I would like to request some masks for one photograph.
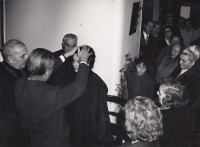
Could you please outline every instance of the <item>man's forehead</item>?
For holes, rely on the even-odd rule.
[[[190,51],[188,50],[184,50],[181,54],[181,58],[183,58],[187,59],[193,57],[195,55]]]
[[[69,43],[76,44],[77,43],[77,39],[73,38],[65,38],[64,40],[64,44],[65,43],[71,44]]]
[[[25,46],[22,46],[16,45],[13,49],[14,52],[26,52],[27,50]]]

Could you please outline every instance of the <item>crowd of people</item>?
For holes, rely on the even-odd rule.
[[[142,102],[138,102],[138,96],[143,97],[150,98],[156,106],[161,111],[162,119],[160,126],[161,132],[156,140],[160,144],[150,143],[145,146],[178,147],[188,147],[199,146],[200,132],[200,73],[199,66],[200,48],[198,47],[199,43],[199,29],[195,30],[191,19],[185,19],[181,17],[175,21],[174,16],[170,14],[166,18],[166,22],[163,24],[149,20],[145,22],[141,33],[140,48],[140,52],[134,61],[135,71],[129,74],[127,80],[127,85],[129,93],[129,101],[125,107],[126,121],[126,126],[128,130],[127,134],[132,138],[132,145],[130,142],[123,146],[126,146],[136,147],[145,142],[149,142],[147,135],[140,136],[140,134],[144,133],[151,123],[145,124],[149,119],[153,120],[150,115],[150,112],[135,110],[135,108],[131,108],[130,103],[134,103],[132,105],[140,104]],[[149,133],[152,133],[155,126],[159,127],[156,122]],[[146,119],[142,119],[145,112],[147,116]],[[141,126],[144,132],[140,132]],[[145,108],[145,110],[149,110],[151,108]],[[130,114],[132,109],[134,114]],[[144,101],[144,107],[147,107]],[[131,137],[129,132],[132,132]]]
[[[16,39],[12,39],[6,42],[2,49],[2,54],[4,61],[0,63],[0,147],[7,147],[100,147],[110,147],[114,146],[129,147],[193,147],[195,144],[194,138],[199,137],[200,133],[200,65],[199,61],[200,53],[200,49],[197,44],[200,37],[196,30],[194,30],[191,20],[180,17],[175,24],[174,17],[170,15],[166,17],[166,23],[162,25],[158,22],[154,22],[151,20],[146,21],[141,32],[140,51],[139,55],[134,59],[135,70],[127,76],[127,81],[129,96],[127,102],[124,108],[125,120],[125,130],[130,139],[122,144],[117,144],[113,143],[113,137],[110,122],[107,103],[107,95],[108,89],[105,83],[97,74],[92,71],[96,57],[95,50],[88,45],[78,46],[78,37],[73,34],[66,34],[62,41],[62,49],[53,53],[47,49],[41,48],[34,49],[28,57],[28,50],[23,42]]]

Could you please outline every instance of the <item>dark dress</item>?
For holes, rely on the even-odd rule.
[[[145,74],[141,76],[138,76],[136,72],[131,73],[128,77],[127,83],[128,87],[129,95],[129,99],[132,98],[134,98],[136,96],[142,96],[150,98],[153,98],[154,90],[154,83],[153,81],[147,73],[143,73]]]
[[[102,79],[96,74],[90,70],[88,82],[86,90],[82,96],[81,96],[74,102],[68,106],[67,105],[66,111],[68,123],[70,127],[71,131],[70,132],[70,138],[72,146],[81,147],[107,146],[111,143],[112,136],[111,134],[110,123],[107,105],[107,92],[108,90],[106,85]]]
[[[160,143],[162,147],[189,147],[189,146],[191,143],[192,135],[194,127],[193,125],[194,121],[194,113],[192,107],[188,105],[184,105],[186,106],[178,107],[173,107],[169,109],[163,110],[161,111],[163,115],[163,135],[160,140]]]

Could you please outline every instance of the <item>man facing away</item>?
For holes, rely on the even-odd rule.
[[[54,58],[52,53],[48,50],[39,48],[32,51],[28,58],[26,63],[29,73],[29,77],[23,77],[17,80],[15,84],[15,102],[21,121],[22,126],[28,131],[31,137],[31,145],[37,147],[63,147],[70,146],[70,143],[68,135],[70,130],[66,122],[65,112],[63,108],[69,104],[74,101],[83,93],[86,88],[88,76],[89,69],[87,63],[86,63],[89,56],[89,51],[86,47],[78,54],[81,62],[79,70],[74,82],[67,86],[62,89],[57,86],[53,86],[46,83],[52,73],[54,65]]]

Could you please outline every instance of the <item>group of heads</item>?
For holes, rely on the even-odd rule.
[[[11,39],[5,43],[2,49],[2,54],[5,61],[6,62],[11,66],[16,69],[20,70],[26,67],[27,67],[29,74],[29,76],[44,76],[45,79],[48,79],[52,73],[55,59],[54,58],[52,52],[47,50],[48,49],[40,48],[34,49],[30,54],[28,57],[28,51],[24,43],[16,39]],[[64,52],[68,52],[70,51],[77,46],[77,42],[78,40],[76,35],[72,34],[68,34],[64,36],[63,40],[62,45]],[[79,67],[80,62],[79,59],[78,55],[78,51],[77,50],[73,56],[73,60],[72,64],[74,68],[75,72],[77,72]],[[87,46],[87,48],[91,48],[90,49],[89,53],[92,53],[88,59],[88,63],[90,68],[93,68],[95,60],[95,53],[93,49],[91,47]],[[79,48],[81,51],[84,46],[83,46]]]
[[[159,137],[162,136],[163,132],[163,127],[161,109],[156,106],[153,101],[149,98],[144,97],[140,96],[136,96],[136,97],[129,100],[125,106],[125,125],[127,133],[127,134],[131,139],[133,141],[139,141],[147,143],[158,140]],[[163,109],[169,109],[173,107],[180,107],[186,105],[188,102],[188,98],[189,94],[187,88],[181,84],[181,83],[176,80],[172,78],[164,78],[157,93],[159,97],[160,104],[161,104]]]
[[[64,52],[68,52],[72,50],[73,48],[77,46],[78,40],[77,36],[73,34],[68,34],[64,36],[63,40],[62,45]],[[95,59],[96,58],[94,50],[89,46],[86,45],[86,47],[90,49],[89,53],[92,53],[88,59],[88,63],[91,70],[92,69],[94,65]],[[80,64],[80,61],[78,55],[78,50],[74,53],[73,57],[73,61],[72,64],[75,71],[76,72],[77,72]],[[84,46],[81,46],[80,49],[81,51]]]

